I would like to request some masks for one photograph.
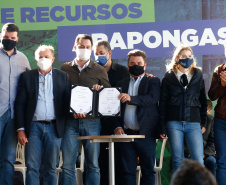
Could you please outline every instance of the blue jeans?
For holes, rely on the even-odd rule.
[[[192,159],[197,161],[201,164],[203,165],[203,139],[201,130],[200,123],[192,122],[169,121],[168,123],[167,121],[167,128],[166,126],[168,138],[170,145],[172,155],[173,167],[173,171],[174,173],[181,164],[184,157],[184,139],[190,152],[191,156]]]
[[[77,152],[80,140],[76,140],[76,137],[81,136],[96,136],[100,135],[101,124],[99,119],[76,119],[72,120],[67,120],[66,124],[64,136],[62,140],[62,146],[61,144],[63,158],[62,175],[62,181],[63,185],[76,185],[75,169],[75,165],[77,157]],[[100,172],[98,164],[98,160],[100,148],[100,143],[90,143],[90,140],[83,140],[82,142],[84,149],[85,158],[86,164],[86,185],[100,185]]]
[[[226,185],[226,149],[225,145],[226,141],[226,121],[216,118],[214,118],[214,138],[216,153],[217,168],[216,173],[216,178],[219,185]]]
[[[155,183],[155,173],[154,168],[156,152],[156,140],[153,138],[147,138],[143,139],[136,139],[132,142],[119,143],[120,147],[122,161],[123,167],[123,185],[136,185],[136,178],[137,160],[138,155],[139,157],[140,163],[142,176],[141,179],[141,185],[154,185]]]
[[[17,136],[17,133],[15,125],[13,119],[11,119],[11,111],[9,108],[0,118],[0,144],[1,142],[0,149],[0,173],[1,177],[0,182],[1,185],[13,185],[14,165],[16,157]]]
[[[31,125],[30,130],[30,134],[28,139],[28,143],[26,144],[25,151],[26,160],[25,163],[27,167],[26,180],[26,184],[29,185],[39,185],[39,169],[41,164],[42,150],[43,148],[44,152],[43,154],[44,168],[44,185],[56,185],[57,183],[57,177],[56,166],[58,165],[60,148],[61,142],[61,138],[58,138],[54,124],[48,124],[48,125],[37,122],[32,122]]]
[[[204,164],[207,169],[212,172],[212,173],[216,178],[216,169],[217,167],[216,162],[216,158],[213,156],[209,156],[204,159]]]

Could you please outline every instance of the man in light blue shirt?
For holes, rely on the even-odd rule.
[[[130,104],[126,104],[124,119],[124,124],[125,124],[124,128],[127,129],[135,130],[139,130],[139,124],[138,124],[136,112],[137,106],[135,105]],[[139,76],[135,81],[134,77],[130,76],[130,80],[129,84],[128,95],[133,96],[137,96],[138,94],[138,90],[140,83],[143,78],[145,74],[141,74],[143,75]]]
[[[0,48],[0,142],[1,144],[0,149],[1,153],[0,168],[0,184],[3,185],[12,185],[13,183],[14,165],[16,157],[16,148],[17,142],[16,131],[14,123],[14,103],[16,95],[17,89],[17,85],[20,74],[25,71],[30,69],[29,61],[25,55],[16,49],[16,45],[18,41],[19,37],[18,38],[19,31],[18,27],[14,24],[8,23],[3,26],[1,34],[1,42],[2,48]]]
[[[145,139],[134,139],[134,142],[124,143],[119,143],[120,147],[120,151],[123,167],[123,174],[122,185],[136,185],[136,178],[137,158],[139,156],[142,175],[141,184],[144,185],[155,185],[155,174],[154,167],[155,161],[156,135],[157,137],[156,128],[159,119],[158,108],[158,103],[160,96],[160,82],[159,78],[155,77],[148,77],[145,74],[145,70],[147,65],[145,52],[138,50],[133,50],[128,53],[128,66],[130,77],[121,81],[117,85],[118,87],[122,87],[122,93],[118,96],[122,103],[121,112],[121,118],[115,119],[115,134],[140,135],[145,135]]]
[[[15,103],[15,120],[18,131],[18,140],[22,145],[26,145],[25,150],[25,157],[26,155],[25,163],[27,168],[26,177],[26,185],[39,185],[39,171],[43,149],[44,154],[43,160],[44,166],[44,185],[56,185],[57,179],[56,167],[59,159],[59,154],[61,142],[61,138],[63,137],[65,122],[65,115],[69,112],[70,94],[70,87],[69,80],[65,72],[52,68],[52,64],[54,61],[54,48],[51,46],[41,45],[35,52],[38,69],[36,69],[22,73],[18,85],[18,91]]]

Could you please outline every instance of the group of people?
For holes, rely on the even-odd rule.
[[[62,64],[61,70],[53,69],[54,55],[54,47],[47,45],[40,45],[35,52],[35,58],[38,68],[31,70],[27,57],[15,48],[19,38],[19,28],[14,24],[8,23],[3,26],[1,34],[2,46],[0,50],[0,138],[1,145],[0,160],[0,185],[13,185],[14,164],[16,157],[16,146],[18,141],[25,146],[25,163],[27,168],[26,185],[39,185],[39,172],[42,156],[44,165],[44,185],[56,185],[57,181],[56,167],[59,161],[59,153],[62,149],[63,162],[62,169],[62,185],[76,185],[75,166],[79,144],[78,136],[91,136],[111,134],[145,135],[145,139],[135,139],[134,142],[117,144],[116,157],[120,162],[116,167],[116,185],[136,185],[137,156],[139,159],[142,174],[141,185],[155,185],[155,173],[154,169],[156,149],[156,138],[169,139],[172,155],[174,173],[184,160],[184,143],[186,143],[192,158],[203,165],[203,140],[202,131],[206,131],[207,115],[207,101],[203,76],[200,68],[196,66],[196,62],[191,48],[181,44],[175,51],[172,60],[167,66],[167,71],[161,83],[159,78],[146,73],[147,61],[145,52],[140,50],[131,50],[127,56],[127,67],[113,62],[111,58],[112,52],[109,42],[102,40],[94,44],[91,36],[86,34],[77,35],[73,49],[76,53],[76,57],[73,61]],[[70,107],[71,85],[91,87],[97,91],[104,87],[122,87],[122,92],[118,98],[121,102],[121,117],[90,117],[80,113],[73,114],[69,111]],[[209,92],[209,99],[218,101],[215,111],[214,127],[217,165],[217,171],[216,175],[218,183],[222,185],[226,183],[226,154],[224,144],[226,137],[226,114],[225,110],[226,104],[226,63],[216,67]],[[85,185],[91,185],[108,184],[106,146],[98,143],[92,143],[88,140],[83,140],[82,144],[84,148],[85,160]],[[90,59],[93,47],[97,63]]]

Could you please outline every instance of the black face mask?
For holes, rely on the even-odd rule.
[[[144,66],[135,65],[133,66],[129,66],[129,73],[133,75],[134,76],[139,76],[144,73]]]
[[[3,46],[6,51],[9,51],[16,47],[16,43],[18,42],[8,39],[3,39],[2,42]]]

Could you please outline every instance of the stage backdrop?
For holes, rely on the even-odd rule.
[[[72,0],[34,0],[32,1],[24,0],[1,1],[0,12],[0,27],[8,22],[12,22],[18,25],[20,29],[18,49],[24,53],[28,58],[32,68],[37,67],[34,57],[34,52],[40,44],[49,44],[54,46],[56,59],[53,66],[59,69],[63,62],[70,61],[75,58],[75,54],[72,49],[76,35],[82,33],[90,34],[93,38],[94,42],[100,39],[108,40],[111,43],[114,61],[126,66],[127,63],[126,58],[128,52],[133,49],[140,49],[145,51],[148,57],[147,60],[148,66],[146,71],[162,79],[166,71],[165,65],[172,57],[174,48],[182,41],[187,43],[192,47],[199,66],[202,67],[205,81],[206,93],[209,89],[213,71],[216,66],[225,62],[224,49],[222,44],[226,36],[226,0],[182,0],[178,1],[172,0],[128,0],[124,1],[114,0],[109,1],[103,0],[88,0],[84,1]],[[167,144],[166,156],[164,160],[164,166],[162,173],[163,184],[169,184],[169,180],[171,175],[169,146]]]

